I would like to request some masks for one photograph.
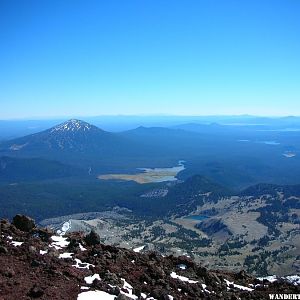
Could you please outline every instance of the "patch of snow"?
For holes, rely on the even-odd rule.
[[[55,249],[60,249],[65,247],[69,245],[69,241],[68,243],[67,238],[60,236],[52,236],[51,238],[53,241],[50,246],[53,247],[57,248]]]
[[[14,245],[12,246],[18,247],[16,246],[21,246],[23,243],[24,242],[12,241],[10,242]]]
[[[115,288],[117,286],[109,284],[108,284],[111,288]]]
[[[143,246],[141,246],[133,249],[134,252],[138,253],[144,249],[145,245]]]
[[[188,267],[184,264],[179,264],[178,267],[179,269],[186,270],[187,268]]]
[[[51,129],[51,133],[58,131],[77,131],[81,130],[86,131],[90,130],[92,127],[91,125],[85,122],[79,120],[73,119],[70,120],[64,123],[60,124],[56,126]]]
[[[96,267],[92,264],[88,263],[84,263],[79,259],[75,258],[75,260],[76,264],[71,266],[81,269],[89,269],[90,266]]]
[[[281,277],[281,278],[285,280],[294,285],[300,285],[300,276],[298,275],[289,275],[291,276]],[[278,280],[279,278],[275,275],[270,275],[272,276],[260,277],[256,278],[261,281],[267,280],[268,282],[272,283]]]
[[[261,281],[262,281],[266,280],[272,283],[273,282],[277,281],[278,280],[276,275],[271,275],[273,276],[260,277],[256,278]]]
[[[115,300],[116,296],[114,295],[112,295],[103,291],[86,291],[88,292],[83,292],[78,295],[77,300],[111,300]]]
[[[83,251],[88,250],[82,246],[83,245],[79,243],[79,247],[81,251]]]
[[[138,297],[132,293],[133,287],[123,278],[120,279],[123,281],[123,289],[125,289],[129,292],[127,293],[126,293],[122,291],[119,291],[123,294],[132,299],[138,299]]]
[[[199,281],[191,280],[188,278],[187,277],[178,275],[174,272],[173,271],[170,275],[172,278],[181,280],[182,281],[190,283],[196,283]]]
[[[69,220],[68,222],[64,222],[62,226],[61,230],[59,230],[57,231],[59,235],[65,235],[68,230],[70,230],[71,226]]]
[[[38,252],[42,255],[46,254],[47,252],[48,254],[48,250],[43,251],[45,250],[41,250]]]
[[[99,274],[93,274],[95,275],[88,276],[84,278],[85,282],[88,284],[92,284],[95,279],[96,281],[96,279],[100,281],[101,279]]]
[[[141,297],[145,299],[146,299],[147,295],[145,293],[141,293]]]
[[[235,284],[233,283],[235,282],[231,282],[225,279],[224,280],[229,288],[231,285],[236,288],[242,290],[249,291],[253,291],[254,289],[247,287]]]
[[[67,259],[65,258],[72,258],[72,255],[75,253],[70,253],[66,252],[61,254],[60,253],[59,258]]]
[[[210,294],[211,292],[205,288],[207,288],[207,285],[206,284],[202,284],[203,291]]]
[[[286,276],[285,278],[286,280],[294,285],[300,285],[300,276],[298,275],[293,275],[289,276]]]
[[[8,239],[12,240],[13,239],[12,236],[7,236]]]
[[[169,300],[174,300],[174,297],[170,295],[168,295]]]
[[[90,287],[83,286],[79,288],[82,290],[88,290],[89,288]]]

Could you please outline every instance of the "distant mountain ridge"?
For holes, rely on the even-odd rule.
[[[240,190],[252,185],[263,182],[282,184],[297,184],[300,173],[300,159],[299,151],[300,143],[298,138],[299,132],[253,130],[253,126],[248,126],[246,130],[236,126],[221,126],[216,124],[208,125],[197,125],[201,130],[196,132],[180,129],[161,127],[139,127],[135,129],[117,133],[105,131],[89,123],[75,119],[73,119],[34,134],[0,142],[0,156],[5,156],[21,158],[40,158],[59,162],[92,171],[93,175],[116,174],[135,174],[139,168],[163,168],[175,166],[180,159],[186,160],[186,168],[177,175],[180,180],[184,180],[196,174],[201,174],[231,189]],[[292,152],[292,156],[285,154]],[[101,124],[99,120],[97,124]]]
[[[44,131],[0,143],[0,155],[23,158],[41,158],[51,160],[56,160],[62,163],[72,165],[86,169],[92,168],[96,173],[115,172],[119,172],[122,168],[128,171],[132,172],[138,168],[147,167],[158,167],[177,163],[177,157],[169,159],[170,149],[166,149],[165,144],[159,144],[161,139],[165,140],[169,135],[178,131],[165,128],[140,128],[131,131],[120,133],[113,133],[105,131],[82,120],[72,119]],[[166,133],[161,137],[161,130]],[[159,141],[155,138],[158,137]]]
[[[51,160],[56,160],[60,162],[89,169],[95,166],[102,166],[105,162],[105,158],[110,157],[115,157],[120,156],[120,153],[129,151],[135,147],[126,138],[114,133],[107,132],[95,126],[80,120],[72,119],[46,130],[19,138],[0,143],[0,155],[24,158],[41,158]]]
[[[111,134],[102,130],[95,126],[80,120],[72,119],[63,123],[41,132],[19,138],[9,141],[3,144],[9,149],[6,150],[23,152],[32,151],[34,152],[52,150],[67,151],[81,151],[90,149],[91,145],[98,146],[100,141],[101,145]]]

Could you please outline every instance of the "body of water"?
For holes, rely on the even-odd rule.
[[[177,179],[176,177],[178,173],[184,170],[185,169],[184,162],[183,160],[180,160],[177,166],[166,168],[139,168],[138,170],[142,171],[141,173],[133,174],[111,174],[101,175],[98,177],[99,179],[110,180],[117,180],[136,181],[136,182],[141,184],[146,183],[150,183],[170,181],[176,181]]]

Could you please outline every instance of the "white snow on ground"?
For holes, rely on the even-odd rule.
[[[141,297],[145,299],[146,299],[147,295],[145,293],[141,293]]]
[[[273,282],[277,281],[278,280],[276,275],[271,275],[273,276],[260,277],[256,278],[261,281],[266,280],[272,283]]]
[[[115,300],[116,296],[114,295],[112,295],[103,291],[86,291],[88,292],[83,292],[79,294],[77,300]]]
[[[133,249],[133,251],[137,253],[143,250],[145,246],[146,245],[142,246],[141,246]]]
[[[82,290],[88,290],[89,288],[90,287],[83,286],[79,288]]]
[[[173,271],[170,275],[172,278],[181,280],[182,281],[190,283],[196,283],[199,281],[190,280],[189,278],[182,276],[178,275],[174,272]]]
[[[79,243],[79,247],[81,251],[83,251],[88,250],[82,246],[83,245]]]
[[[47,252],[48,254],[48,250],[43,251],[45,250],[41,250],[38,252],[42,255],[46,254]]]
[[[249,291],[253,291],[254,289],[247,287],[235,284],[233,283],[235,282],[231,282],[225,279],[224,280],[229,288],[231,284],[232,286],[233,284],[233,288],[234,287],[241,290]]]
[[[68,230],[70,230],[71,226],[70,227],[70,222],[67,222],[63,223],[61,230],[57,230],[57,233],[60,235],[65,235]]]
[[[298,275],[289,275],[291,276],[281,277],[281,279],[286,280],[290,283],[294,284],[295,285],[300,285],[300,276]],[[272,283],[278,280],[280,278],[275,275],[271,275],[273,276],[260,277],[256,278],[261,281],[266,280]]]
[[[179,264],[178,267],[179,268],[183,270],[187,269],[187,266],[184,264]]]
[[[21,246],[23,243],[24,242],[12,241],[11,242],[12,244],[17,247],[17,246]]]
[[[206,284],[202,284],[203,291],[209,293],[210,295],[211,292],[205,288],[207,288],[207,285]]]
[[[72,255],[75,253],[71,253],[65,252],[67,253],[63,253],[59,255],[59,258],[72,258]]]
[[[50,244],[51,247],[55,247],[56,249],[60,249],[65,247],[69,245],[69,241],[68,243],[67,238],[60,236],[53,236],[50,238],[54,241]]]
[[[90,266],[96,267],[92,264],[88,263],[84,263],[79,259],[75,258],[75,260],[76,264],[71,266],[81,269],[89,269]]]
[[[289,281],[291,283],[295,285],[300,285],[300,276],[298,275],[292,275],[290,276],[286,276],[285,279]]]
[[[12,240],[12,236],[7,236],[8,239]]]
[[[88,284],[92,284],[95,279],[96,281],[96,279],[100,281],[101,279],[99,274],[93,274],[95,275],[88,276],[84,278],[85,282]]]
[[[138,299],[138,297],[132,293],[133,287],[127,282],[125,282],[127,281],[123,278],[120,279],[123,281],[123,288],[127,290],[129,292],[127,293],[126,293],[122,291],[119,291],[123,294],[132,299]]]
[[[168,295],[169,300],[174,300],[174,297],[170,295]]]

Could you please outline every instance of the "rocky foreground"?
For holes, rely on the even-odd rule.
[[[220,271],[210,271],[194,262],[187,257],[161,256],[156,253],[149,253],[143,254],[124,249],[102,244],[98,235],[92,232],[87,237],[80,233],[72,233],[64,235],[57,235],[49,229],[36,228],[33,220],[24,216],[17,215],[11,224],[8,220],[1,220],[0,225],[0,300],[21,299],[69,299],[88,300],[97,299],[101,300],[152,299],[162,300],[183,299],[269,299],[269,294],[300,294],[299,277],[294,277],[277,279],[273,282],[266,280],[261,281],[243,272],[235,273]]]

